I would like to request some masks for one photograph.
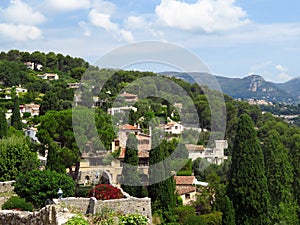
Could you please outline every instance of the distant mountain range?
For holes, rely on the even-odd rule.
[[[281,102],[292,103],[299,102],[300,98],[300,78],[295,78],[287,82],[283,83],[276,83],[265,81],[263,77],[258,75],[252,75],[242,78],[231,78],[219,76],[214,76],[210,74],[206,73],[198,73],[194,72],[190,73],[172,72],[162,72],[161,75],[166,76],[170,76],[182,79],[190,83],[195,83],[196,80],[199,85],[207,85],[210,89],[220,90],[224,93],[236,99],[238,98],[245,99],[265,99],[266,101],[277,102]]]

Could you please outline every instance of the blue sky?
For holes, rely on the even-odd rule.
[[[52,51],[83,58],[92,63],[116,47],[135,42],[153,40],[168,42],[178,45],[192,52],[201,58],[209,67],[214,74],[230,77],[244,77],[250,74],[260,74],[268,81],[283,82],[300,75],[299,64],[300,44],[300,14],[296,12],[300,9],[300,1],[296,0],[155,0],[61,0],[1,0],[0,5],[0,50],[5,51],[16,49],[31,52],[37,50],[47,52]]]

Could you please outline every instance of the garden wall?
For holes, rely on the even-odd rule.
[[[3,225],[58,225],[56,217],[57,217],[56,212],[56,210],[54,206],[48,206],[44,208],[37,212],[26,212],[7,210],[0,211],[0,224]]]
[[[103,210],[101,209],[110,209],[115,212],[126,214],[140,214],[146,216],[152,222],[151,203],[151,198],[142,198],[128,197],[123,199],[105,200],[104,201],[98,200],[98,201],[94,198],[71,198],[67,198],[59,199],[57,203],[61,208],[65,207],[69,210],[73,212],[74,211],[84,214],[89,213],[94,214]]]
[[[0,182],[0,193],[11,192],[12,192],[14,188],[13,184],[14,186],[15,181],[7,181],[5,182]]]

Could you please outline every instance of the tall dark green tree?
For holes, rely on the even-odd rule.
[[[22,129],[22,125],[20,113],[20,109],[18,96],[15,96],[14,101],[14,107],[13,112],[11,118],[11,127],[12,125],[15,129],[20,130]]]
[[[270,195],[268,191],[267,180],[265,174],[265,170],[263,154],[260,144],[255,132],[254,125],[250,117],[246,114],[242,114],[239,119],[237,131],[234,143],[232,157],[232,165],[230,173],[230,179],[228,189],[228,195],[233,203],[236,214],[236,223],[248,225],[257,224],[270,224],[269,215],[269,203]]]
[[[270,130],[264,142],[263,146],[265,161],[266,170],[266,174],[268,181],[268,188],[270,195],[271,210],[270,214],[271,224],[299,224],[296,209],[297,209],[296,204],[294,200],[292,192],[293,174],[292,167],[289,161],[288,156],[288,151],[281,142],[279,133],[275,130]]]
[[[224,207],[222,213],[222,225],[235,225],[235,213],[232,202],[227,195],[224,200]]]
[[[169,166],[166,167],[164,160],[169,153],[169,149],[171,145],[164,139],[158,146],[152,148],[149,155],[149,162],[150,166],[149,171],[149,182],[150,184],[148,188],[149,196],[151,199],[153,211],[157,211],[161,210],[162,215],[165,222],[171,222],[172,217],[176,203],[175,190],[175,184],[174,180],[173,175],[169,174]],[[159,142],[159,133],[154,132],[152,136],[152,144],[157,145]]]
[[[2,138],[7,135],[8,126],[7,121],[6,119],[4,110],[1,107],[0,110],[0,138]]]
[[[122,171],[122,182],[121,186],[123,190],[132,196],[137,197],[145,197],[145,190],[142,185],[139,177],[138,170],[138,160],[139,162],[137,148],[138,144],[137,139],[134,134],[129,134],[128,137],[126,144],[126,149],[125,154],[124,163]]]
[[[293,168],[294,179],[293,184],[293,189],[295,200],[297,201],[298,207],[298,216],[300,220],[300,134],[294,134],[291,139],[290,144],[290,153],[289,151],[290,160],[292,164]]]

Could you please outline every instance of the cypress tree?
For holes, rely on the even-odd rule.
[[[233,203],[235,211],[236,224],[243,224],[247,225],[258,224],[269,224],[269,213],[268,209],[270,196],[268,191],[267,180],[265,174],[265,170],[263,154],[258,138],[257,138],[253,123],[250,117],[246,114],[241,114],[239,121],[237,131],[234,143],[232,157],[232,165],[230,173],[230,179],[228,189],[228,195]]]
[[[20,109],[18,96],[15,96],[14,101],[14,107],[13,112],[11,118],[11,127],[12,125],[15,129],[20,130],[22,129],[22,125],[20,113]]]
[[[7,121],[6,119],[4,110],[1,107],[0,110],[0,138],[2,138],[7,135],[8,126]]]
[[[293,183],[293,191],[294,197],[298,205],[298,217],[300,220],[300,134],[294,134],[291,139],[289,157],[293,167],[294,180]]]
[[[223,211],[222,218],[222,225],[235,225],[235,213],[232,202],[227,195],[226,197],[225,195],[224,203],[224,207],[222,211]]]
[[[156,147],[151,149],[149,156],[149,162],[150,166],[149,171],[149,180],[150,184],[148,188],[148,192],[151,199],[153,211],[161,211],[165,223],[174,222],[174,209],[176,204],[175,189],[175,183],[174,178],[169,172],[170,167],[166,165],[166,162],[164,161],[168,155],[171,146],[165,139]],[[159,143],[159,134],[155,132],[152,136],[152,143]]]
[[[284,146],[280,139],[279,133],[275,129],[268,132],[267,137],[263,146],[265,161],[266,170],[266,174],[268,181],[268,188],[270,195],[271,210],[270,215],[272,225],[273,224],[298,224],[298,221],[296,209],[296,204],[293,199],[292,192],[292,188],[293,176],[292,167],[288,159],[288,151]]]
[[[138,172],[138,164],[139,160],[138,158],[137,143],[138,145],[137,140],[134,134],[129,134],[128,137],[126,144],[126,148],[124,161],[124,165],[122,171],[122,179],[125,184],[121,184],[122,189],[126,192],[132,196],[137,197],[145,197],[146,195],[145,190],[141,184]]]
[[[159,145],[150,150],[149,157],[149,182],[148,193],[152,203],[152,207],[154,211],[161,208],[162,206],[162,196],[164,193],[163,189],[164,189],[163,185],[164,185],[163,181],[165,178],[165,169],[163,163],[164,156],[164,152],[160,145]],[[158,143],[158,136],[156,133],[152,135],[152,143]]]

